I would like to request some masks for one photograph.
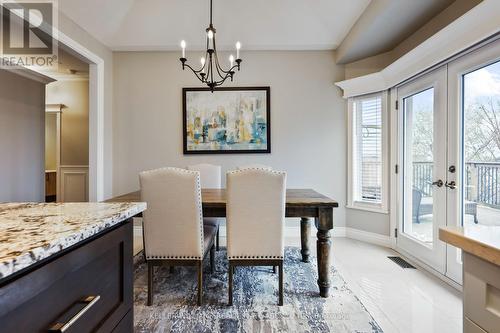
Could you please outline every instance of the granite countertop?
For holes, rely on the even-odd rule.
[[[500,226],[478,225],[469,225],[464,227],[442,227],[439,231],[439,238],[443,241],[459,248],[480,258],[496,265],[500,266]]]
[[[0,203],[0,280],[58,252],[82,241],[145,210],[146,203],[138,202],[134,203]]]

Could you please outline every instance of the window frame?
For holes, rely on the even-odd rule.
[[[348,100],[348,112],[347,117],[348,129],[347,133],[348,151],[347,175],[348,173],[347,204],[346,208],[368,211],[377,213],[388,214],[389,190],[389,179],[388,175],[389,157],[389,148],[388,141],[389,137],[388,98],[388,90],[374,93],[351,97]],[[354,104],[360,101],[375,97],[381,97],[381,124],[382,144],[381,148],[382,152],[382,163],[381,202],[377,203],[355,199],[354,194],[356,190],[354,187],[356,183],[355,177],[358,177],[354,169],[354,159],[356,159],[354,145],[356,141],[354,137],[356,134],[355,123]]]

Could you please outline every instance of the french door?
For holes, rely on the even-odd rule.
[[[470,229],[479,228],[500,228],[500,41],[497,40],[454,60],[431,72],[397,88],[399,132],[399,157],[401,168],[399,181],[398,248],[460,284],[462,283],[462,269],[461,254],[458,249],[439,240],[438,231],[440,226],[458,226]]]
[[[449,112],[448,139],[449,143],[448,152],[449,164],[455,166],[456,171],[448,175],[456,185],[456,190],[448,192],[447,213],[449,225],[460,226],[472,231],[485,228],[490,230],[491,237],[498,237],[500,228],[500,39],[448,64],[448,96]],[[446,275],[458,282],[462,283],[462,268],[461,251],[448,244],[447,251],[447,266]]]
[[[397,244],[399,248],[417,258],[441,273],[445,274],[446,264],[446,245],[438,240],[438,231],[440,227],[446,224],[446,130],[447,124],[446,67],[442,67],[435,71],[397,88],[400,129],[401,189],[401,211],[398,232]]]

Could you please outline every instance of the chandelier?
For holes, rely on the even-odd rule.
[[[180,60],[182,64],[182,69],[189,68],[201,82],[206,84],[213,93],[215,87],[222,85],[229,77],[232,82],[236,68],[239,72],[242,60],[240,58],[240,54],[241,42],[236,42],[236,60],[231,53],[229,60],[230,65],[228,70],[226,70],[220,65],[217,52],[216,43],[216,30],[212,22],[212,0],[210,0],[210,23],[206,31],[206,52],[204,57],[201,57],[201,68],[197,70],[187,64],[186,52],[186,43],[183,39],[181,42],[182,56]]]

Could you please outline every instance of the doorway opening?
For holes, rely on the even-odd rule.
[[[45,116],[46,134],[45,144],[46,186],[46,202],[85,202],[89,200],[89,64],[83,61],[60,46],[57,70],[43,73],[56,81],[46,84],[46,112]]]

